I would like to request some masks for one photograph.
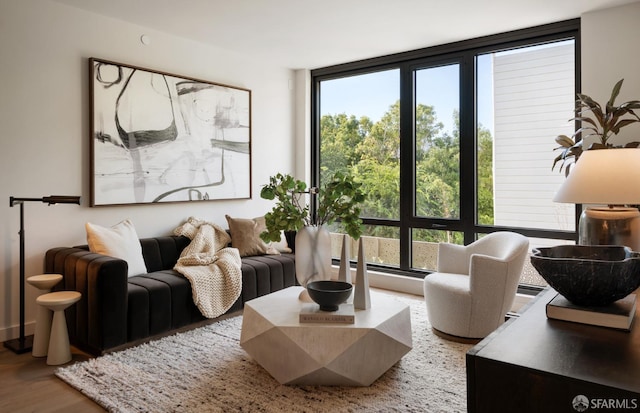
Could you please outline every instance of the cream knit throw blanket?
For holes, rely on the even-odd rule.
[[[191,283],[193,300],[195,304],[204,316],[208,318],[214,318],[223,314],[231,307],[241,294],[242,286],[241,260],[238,249],[227,247],[231,237],[226,231],[215,224],[190,217],[187,222],[174,230],[174,234],[188,237],[191,241],[181,254],[174,269],[188,279]]]

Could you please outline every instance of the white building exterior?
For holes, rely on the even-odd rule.
[[[493,55],[494,143],[494,216],[496,225],[561,230],[575,230],[574,216],[575,206],[571,204],[559,204],[552,201],[554,194],[564,179],[564,173],[559,173],[559,165],[552,171],[552,161],[560,152],[552,150],[557,146],[553,138],[560,134],[572,135],[574,122],[567,122],[572,117],[575,103],[573,42],[564,42],[554,46],[529,48]],[[532,239],[532,247],[550,243],[557,244],[557,240],[540,240],[540,245],[533,245]]]

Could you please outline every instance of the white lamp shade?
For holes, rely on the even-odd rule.
[[[615,149],[586,150],[581,155],[568,176],[552,200],[556,202],[582,204],[631,205],[640,204],[640,149],[634,148],[621,148]]]

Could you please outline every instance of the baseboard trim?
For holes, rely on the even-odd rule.
[[[15,325],[0,329],[0,342],[2,342],[13,339],[18,338],[20,333],[20,325]],[[35,321],[25,322],[25,336],[33,335],[35,331]]]
[[[411,277],[368,270],[369,285],[372,287],[421,296],[424,296],[424,280],[421,278]],[[518,293],[515,298],[510,312],[517,313],[536,296]],[[338,270],[338,266],[332,266],[333,274],[334,278],[337,278]],[[352,282],[355,278],[356,270],[352,267],[351,272]]]
[[[411,294],[420,296],[424,296],[423,287],[423,279],[420,278],[384,273],[377,271],[367,270],[369,285],[371,287]],[[335,266],[332,266],[332,277],[337,279],[339,267]],[[355,283],[356,275],[356,269],[351,267],[351,281]]]

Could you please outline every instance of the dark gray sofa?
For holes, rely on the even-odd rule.
[[[122,260],[90,252],[87,246],[53,248],[47,251],[45,258],[45,272],[63,274],[63,281],[55,288],[59,290],[74,290],[82,293],[82,298],[78,303],[66,310],[67,322],[71,344],[95,356],[177,330],[206,320],[192,301],[191,285],[187,279],[172,269],[182,251],[191,242],[187,237],[178,236],[140,239],[148,274],[127,277],[127,263]],[[294,254],[242,257],[242,294],[227,313],[235,312],[242,309],[246,301],[296,284]]]

